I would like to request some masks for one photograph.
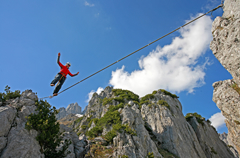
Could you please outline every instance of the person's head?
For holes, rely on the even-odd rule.
[[[68,68],[72,65],[71,64],[70,62],[67,62],[65,66]]]

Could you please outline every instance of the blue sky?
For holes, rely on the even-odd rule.
[[[2,92],[5,86],[9,85],[12,91],[31,89],[38,94],[39,98],[51,95],[53,90],[49,83],[60,70],[57,64],[57,53],[61,52],[60,61],[64,64],[69,61],[73,64],[70,69],[71,73],[81,72],[75,77],[68,76],[63,86],[62,90],[147,44],[184,24],[193,18],[214,8],[220,4],[222,0],[203,0],[181,1],[177,0],[165,1],[153,0],[149,1],[143,0],[99,1],[91,0],[43,0],[39,1],[27,0],[1,0],[0,5],[0,47],[1,71],[0,88]],[[232,78],[213,55],[209,47],[211,39],[211,23],[214,18],[223,14],[221,8],[195,23],[155,43],[106,70],[83,82],[54,98],[47,100],[50,104],[58,108],[77,102],[83,109],[87,104],[89,94],[107,86],[112,86],[131,90],[141,96],[158,89],[165,89],[178,95],[183,107],[183,113],[196,112],[208,119],[215,114],[218,133],[227,132],[226,126],[222,125],[222,121],[218,114],[220,111],[212,100],[213,89],[211,84],[218,81]]]

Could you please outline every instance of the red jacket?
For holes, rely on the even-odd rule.
[[[74,76],[76,76],[76,74],[72,74],[66,66],[64,65],[59,61],[58,62],[58,63],[61,68],[60,72],[58,73],[61,73],[66,79],[66,77],[68,74],[73,77]]]

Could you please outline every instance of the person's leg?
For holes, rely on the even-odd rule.
[[[64,77],[63,76],[55,88],[54,92],[52,93],[56,95],[57,95],[58,92],[61,88],[66,78]]]
[[[58,73],[53,80],[50,85],[53,86],[59,81],[62,75]]]

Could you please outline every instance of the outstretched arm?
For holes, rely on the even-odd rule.
[[[75,73],[77,74],[73,74],[69,73],[70,76],[73,77],[79,74],[79,72]]]
[[[60,55],[61,55],[59,51],[57,61],[58,65],[60,60]]]
[[[57,62],[60,67],[63,67],[62,63],[60,61],[60,55],[61,55],[59,51],[58,55]]]

